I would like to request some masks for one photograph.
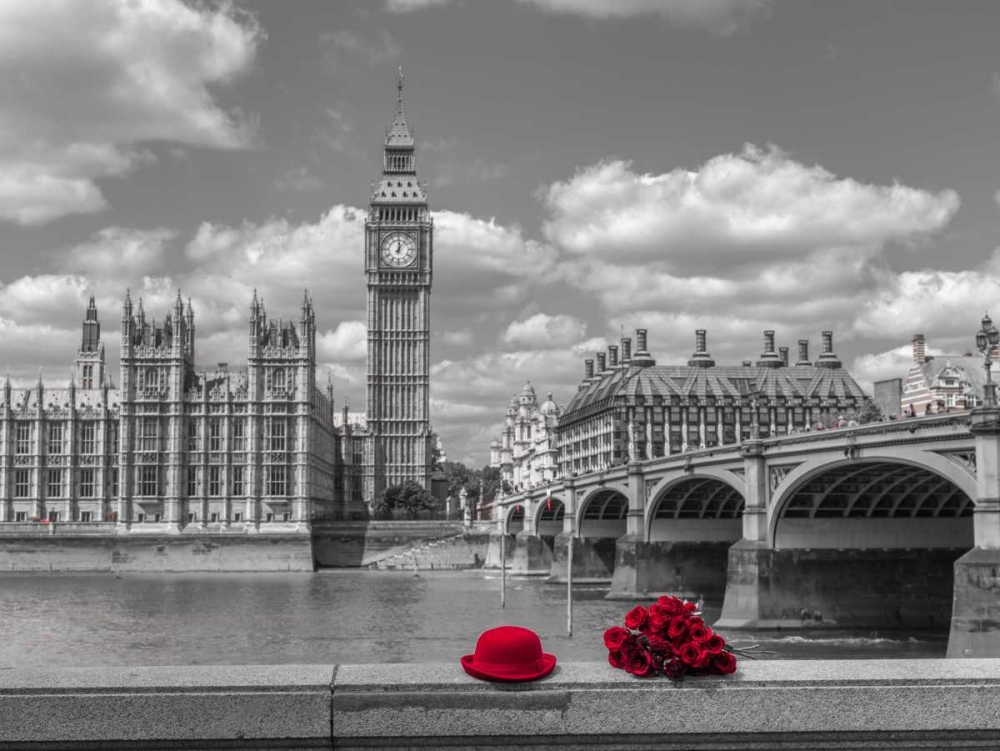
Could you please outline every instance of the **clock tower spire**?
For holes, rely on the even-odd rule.
[[[372,504],[386,488],[412,480],[429,490],[433,445],[429,417],[429,349],[433,227],[424,186],[417,181],[414,138],[405,117],[403,94],[404,75],[400,67],[397,80],[397,101],[394,119],[384,138],[382,176],[373,184],[365,232],[365,269],[368,297],[368,366],[366,390],[366,414],[370,434],[363,465],[365,501]]]

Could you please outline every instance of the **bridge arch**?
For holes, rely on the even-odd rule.
[[[629,499],[626,491],[618,487],[606,486],[589,491],[580,501],[577,513],[577,524],[578,536],[593,538],[619,538],[627,533],[627,515],[629,508]]]
[[[563,500],[557,496],[552,495],[540,500],[535,511],[535,529],[537,534],[553,536],[562,533],[566,510],[566,506]]]
[[[968,549],[974,546],[972,516],[975,494],[975,479],[969,471],[940,455],[924,451],[848,460],[808,462],[789,473],[769,503],[768,542],[771,549],[866,549],[937,548]]]
[[[504,510],[503,523],[503,534],[516,534],[523,530],[525,513],[523,504],[519,503],[508,505]]]
[[[742,514],[745,503],[745,485],[733,474],[724,470],[712,470],[678,476],[660,482],[651,493],[645,520],[645,539],[650,542],[670,541],[701,542],[738,541],[742,536]]]

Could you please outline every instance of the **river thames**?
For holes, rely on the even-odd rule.
[[[402,662],[449,662],[474,651],[477,636],[484,630],[508,622],[537,630],[545,649],[564,661],[605,661],[602,633],[609,626],[619,624],[632,603],[603,600],[606,589],[577,587],[574,596],[574,635],[566,636],[566,587],[531,579],[507,578],[506,609],[500,609],[500,577],[480,572],[420,573],[339,570],[308,574],[122,574],[5,574],[0,580],[0,667],[49,667],[123,665],[191,665]],[[736,647],[757,643],[770,652],[764,659],[944,657],[948,633],[852,633],[806,630],[799,633],[725,634]],[[706,619],[716,619],[722,603],[706,603]]]

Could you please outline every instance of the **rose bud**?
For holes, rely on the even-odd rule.
[[[623,655],[620,650],[613,649],[609,651],[608,657],[608,661],[611,666],[615,668],[622,668],[625,663]]]

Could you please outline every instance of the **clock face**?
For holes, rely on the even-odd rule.
[[[417,253],[415,240],[410,234],[403,232],[393,232],[383,238],[381,246],[381,258],[384,265],[401,268],[411,265],[416,258]]]

